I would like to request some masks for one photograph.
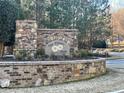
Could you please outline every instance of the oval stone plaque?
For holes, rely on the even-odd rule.
[[[70,55],[70,46],[68,44],[61,40],[56,40],[54,41],[53,41],[47,44],[45,48],[45,53],[48,55],[55,55],[58,56],[56,55],[61,56],[66,55]]]

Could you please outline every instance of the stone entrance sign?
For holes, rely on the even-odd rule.
[[[38,32],[38,41],[37,43],[38,49],[42,49],[41,48],[45,49],[45,53],[48,55],[54,54],[55,55],[70,55],[70,51],[74,51],[78,49],[78,42],[77,38],[78,32],[76,29],[38,29],[37,34]]]
[[[56,55],[57,57],[57,55],[61,56],[66,55],[70,55],[70,46],[66,43],[64,41],[58,40],[54,40],[56,41],[53,41],[47,44],[45,48],[45,53],[48,55]]]
[[[14,54],[17,55],[21,49],[21,53],[25,54],[25,51],[28,56],[30,56],[35,55],[37,50],[39,49],[43,49],[45,50],[45,54],[50,55],[54,54],[55,55],[70,55],[70,51],[73,51],[78,50],[78,43],[77,36],[78,32],[77,29],[38,29],[37,26],[36,21],[30,20],[19,20],[17,21],[16,22],[16,39],[15,43]]]

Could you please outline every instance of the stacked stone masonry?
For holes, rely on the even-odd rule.
[[[106,71],[105,59],[94,59],[92,60],[83,60],[65,61],[45,61],[27,62],[0,62],[0,86],[3,87],[29,87],[38,86],[51,85],[55,84],[68,82],[73,81],[81,80],[91,78],[97,76],[98,76],[105,73]]]
[[[51,42],[58,40],[58,41],[62,41],[66,44],[68,45],[64,47],[68,47],[69,46],[68,50],[70,51],[71,50],[77,50],[78,48],[78,43],[77,39],[78,31],[75,29],[38,29],[37,26],[36,21],[30,20],[18,20],[16,23],[16,38],[14,52],[15,50],[14,54],[17,55],[20,50],[27,50],[25,51],[29,54],[34,55],[37,49],[45,49],[46,46]],[[47,52],[49,52],[48,50]]]
[[[59,51],[61,52],[56,54],[56,55],[60,55],[64,52],[68,52],[64,54],[67,55],[65,54],[70,55],[70,51],[72,50],[73,51],[78,50],[78,38],[77,40],[78,31],[75,29],[38,29],[38,37],[37,41],[38,41],[37,43],[38,49],[42,49],[41,48],[45,49],[45,53],[48,55],[51,55],[53,53],[55,54],[51,48],[55,47],[55,49],[62,45],[63,51]]]
[[[46,45],[51,42],[55,40],[61,40],[65,42],[70,46],[71,46],[71,49],[77,50],[78,46],[77,35],[78,35],[78,31],[75,29],[38,29],[37,33],[38,31],[38,49],[42,48],[41,47],[45,48]]]
[[[33,56],[35,54],[37,47],[37,30],[36,32],[37,28],[37,25],[35,21],[29,20],[21,20],[23,21],[19,20],[20,21],[16,21],[16,39],[14,52],[16,56],[17,54],[20,50],[24,50],[30,55],[28,56]]]

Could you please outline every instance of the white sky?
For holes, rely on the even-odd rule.
[[[112,12],[116,11],[121,8],[124,8],[124,0],[109,0],[109,1],[111,5],[111,11],[114,11]]]

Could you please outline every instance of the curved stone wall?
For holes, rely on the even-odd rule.
[[[94,59],[90,60],[82,60],[64,61],[45,61],[27,62],[0,62],[0,86],[3,87],[29,87],[38,86],[51,85],[55,84],[68,82],[73,81],[82,80],[90,78],[97,76],[98,76],[105,73],[106,71],[106,63],[105,59]]]

